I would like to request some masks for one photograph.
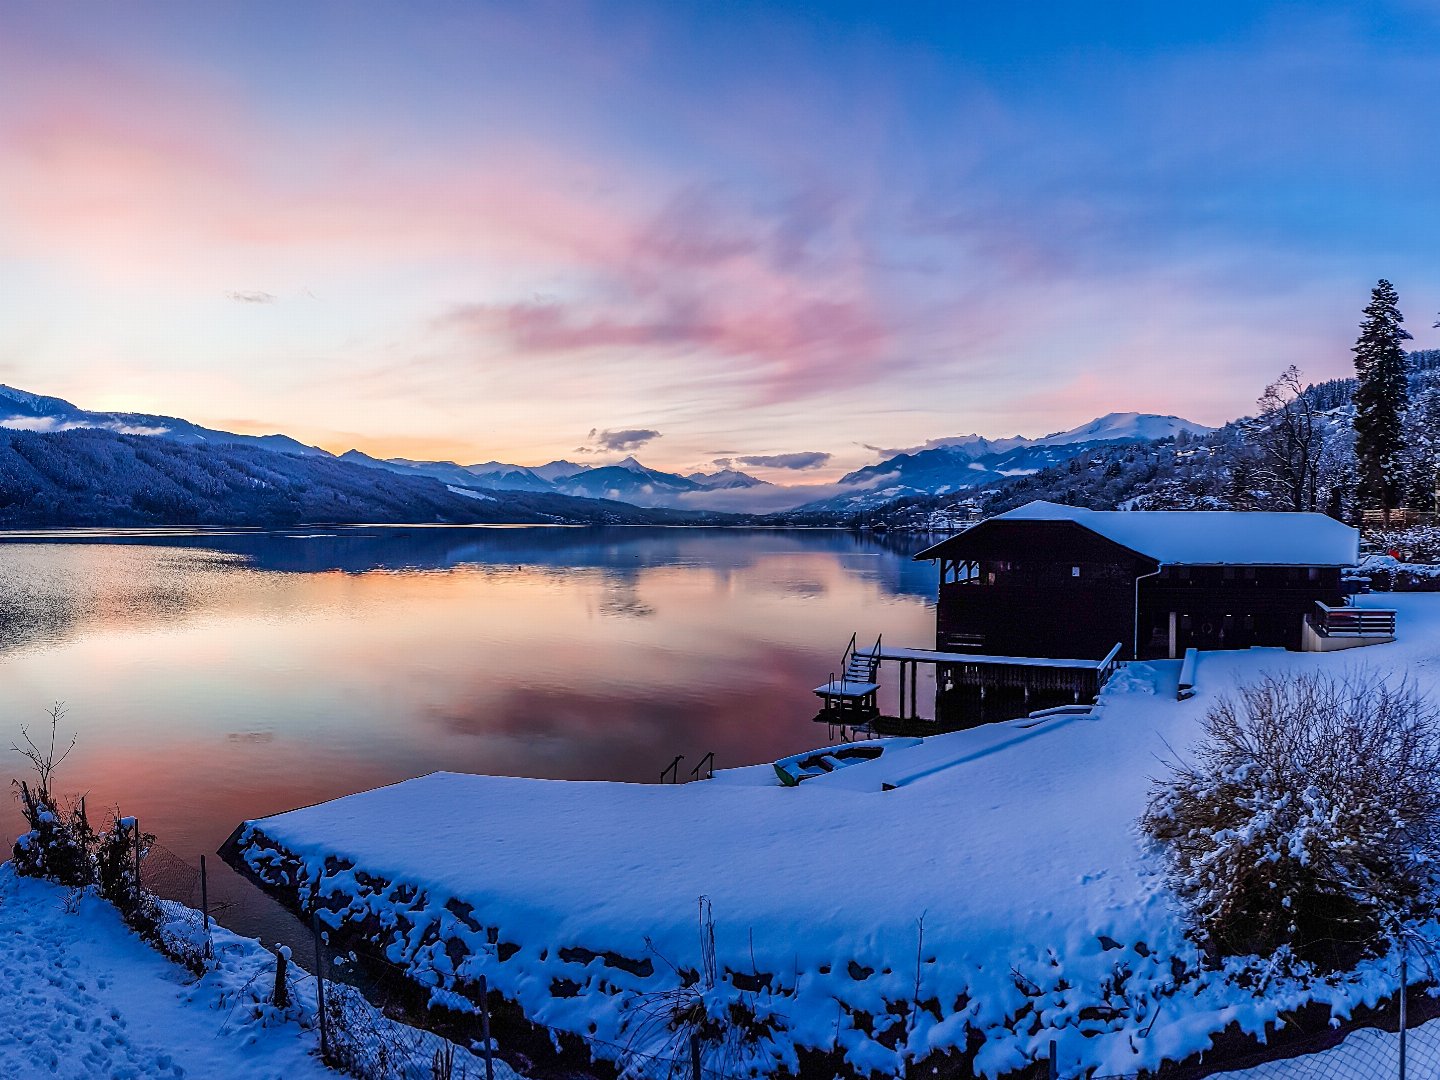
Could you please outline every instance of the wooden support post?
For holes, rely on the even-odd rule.
[[[134,865],[135,887],[135,902],[138,907],[141,902],[141,866],[142,854],[141,827],[137,816],[134,820],[134,834],[135,848]]]
[[[210,919],[208,913],[208,897],[206,857],[203,853],[200,857],[200,877],[203,925],[205,933],[205,958],[210,958],[213,953],[212,940],[210,928]]]
[[[321,1059],[328,1064],[329,1056],[328,1019],[326,1011],[325,988],[325,975],[323,967],[322,947],[320,927],[317,910],[312,909],[312,932],[314,940],[314,952],[315,974],[317,982],[317,1008],[319,1021]]]
[[[912,661],[910,672],[910,696],[911,718],[918,717],[917,694],[917,679],[918,663]]]
[[[691,1051],[693,1080],[703,1080],[700,1032],[696,1031],[691,1034]]]
[[[1399,971],[1399,1019],[1398,1074],[1399,1080],[1406,1080],[1407,1066],[1407,987],[1408,979],[1406,942],[1402,937]]]
[[[488,979],[482,974],[479,978],[479,989],[483,1046],[483,1052],[486,1080],[494,1080],[493,1063],[490,1028],[490,1016],[488,1002]]]

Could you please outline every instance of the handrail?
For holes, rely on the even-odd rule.
[[[664,784],[667,773],[672,777],[671,782],[678,783],[678,769],[679,763],[683,760],[684,754],[676,756],[672,763],[664,769],[660,775],[660,783]]]
[[[1113,673],[1119,653],[1123,647],[1123,643],[1117,643],[1097,666],[1097,687],[1104,684]]]
[[[707,753],[689,774],[692,779],[699,779],[698,772],[708,764],[709,768],[707,779],[713,779],[714,773],[714,763],[715,753],[712,751]]]

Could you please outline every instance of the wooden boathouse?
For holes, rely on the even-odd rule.
[[[1237,649],[1258,646],[1323,650],[1392,639],[1395,613],[1369,609],[1361,619],[1348,607],[1341,572],[1358,558],[1358,531],[1322,514],[1179,511],[1097,511],[1034,501],[918,552],[914,559],[940,564],[935,648],[856,647],[853,637],[837,674],[815,691],[824,704],[818,719],[842,723],[866,716],[901,729],[918,722],[916,668],[935,666],[935,724],[960,727],[1012,709],[1090,702],[1122,660],[1184,656],[1189,649]],[[881,717],[878,702],[880,664],[899,664],[899,717]]]
[[[951,652],[1003,653],[1024,656],[1103,656],[1119,640],[1124,658],[1180,657],[1189,649],[1232,649],[1265,646],[1301,649],[1307,625],[1345,603],[1342,570],[1358,561],[1358,531],[1322,514],[1206,511],[1099,511],[1034,501],[921,551],[914,558],[940,563],[936,647]]]

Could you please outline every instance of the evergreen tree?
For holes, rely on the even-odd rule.
[[[1402,459],[1406,505],[1416,509],[1435,510],[1437,486],[1440,482],[1440,381],[1428,375],[1419,396],[1409,407],[1404,418],[1404,447]]]
[[[1361,501],[1388,512],[1398,504],[1402,483],[1401,453],[1403,445],[1402,419],[1408,401],[1406,355],[1402,343],[1412,337],[1403,327],[1403,316],[1398,309],[1398,296],[1392,284],[1382,278],[1372,292],[1371,300],[1365,309],[1360,335],[1353,349],[1358,382],[1354,400],[1356,409],[1354,421]]]

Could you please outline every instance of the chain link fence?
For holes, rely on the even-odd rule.
[[[1245,1069],[1222,1073],[1223,1080],[1437,1080],[1440,1076],[1440,1023],[1433,1022],[1406,1031],[1404,1067],[1401,1066],[1400,1033],[1373,1029],[1360,1029],[1349,1034],[1339,1045],[1317,1053],[1264,1063]]]
[[[153,901],[158,916],[155,931],[159,948],[173,959],[193,969],[201,968],[213,952],[211,921],[215,913],[209,906],[202,859],[201,867],[192,866],[166,847],[152,842],[145,850],[140,865],[139,881],[141,888]]]

